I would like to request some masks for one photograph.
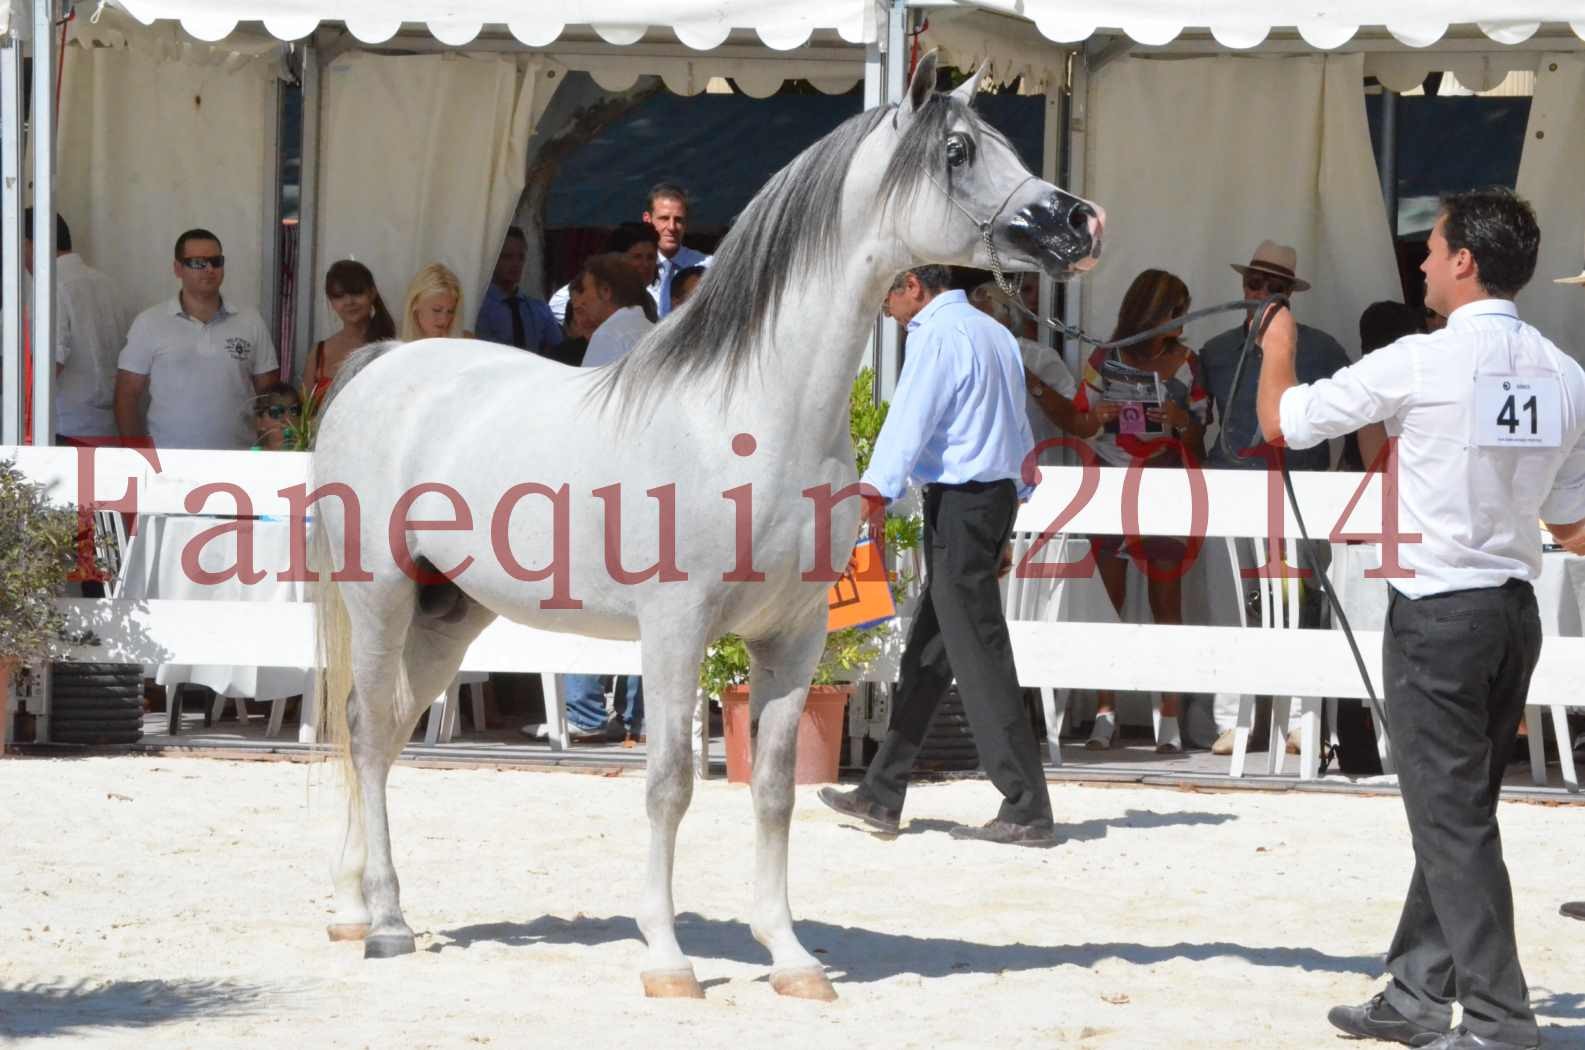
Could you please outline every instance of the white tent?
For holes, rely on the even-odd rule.
[[[407,258],[380,277],[388,296],[400,294],[398,272],[423,253],[445,256],[477,283],[493,250],[479,241],[499,225],[518,173],[502,161],[544,107],[541,78],[558,68],[586,69],[609,88],[657,73],[673,91],[699,91],[711,76],[731,75],[752,94],[770,94],[786,77],[804,77],[835,91],[864,75],[871,105],[900,92],[911,27],[929,19],[924,38],[964,68],[989,58],[995,76],[1073,92],[1065,126],[1055,90],[1048,95],[1044,171],[1054,176],[1066,152],[1072,187],[1102,199],[1114,212],[1113,259],[1069,301],[1070,318],[1102,329],[1131,272],[1169,247],[1203,304],[1223,298],[1225,266],[1268,234],[1298,245],[1313,267],[1339,276],[1300,307],[1339,318],[1390,292],[1390,244],[1351,95],[1365,74],[1399,85],[1431,68],[1453,68],[1465,83],[1481,83],[1508,67],[1541,70],[1530,139],[1548,142],[1546,158],[1527,155],[1520,186],[1537,197],[1549,235],[1543,267],[1577,270],[1580,210],[1567,176],[1585,145],[1577,105],[1583,0],[1408,0],[1393,4],[1218,0],[1165,4],[1155,0],[677,0],[658,9],[621,0],[568,0],[552,5],[483,0],[116,0],[152,34],[126,33],[128,51],[157,40],[162,61],[208,62],[218,71],[275,60],[264,40],[305,40],[314,77],[341,59],[354,77],[364,44],[417,52],[460,48],[493,65],[445,75],[491,79],[492,113],[480,121],[491,147],[475,166],[486,175],[466,215],[448,220],[443,235],[394,231],[372,248],[352,244],[368,230],[338,234],[331,198],[357,191],[331,156],[338,148],[357,158],[367,100],[351,92],[344,112],[330,87],[304,120],[327,125],[305,150],[305,168],[324,160],[319,179],[305,179],[305,194],[321,190],[319,234],[347,243],[323,249],[338,254],[378,255],[405,236]],[[1225,192],[1236,172],[1207,140],[1246,152],[1280,145],[1280,155],[1267,158],[1281,177],[1262,199],[1242,208],[1190,206]],[[1189,150],[1170,184],[1128,163],[1137,148],[1132,124],[1155,109],[1151,135]],[[0,4],[0,28],[13,43],[0,58],[6,118],[20,108],[18,41],[30,24],[24,0]],[[150,129],[127,96],[109,87],[71,88],[64,106],[120,109],[124,128]],[[113,174],[76,171],[76,153],[59,190],[93,202],[118,193]],[[1261,117],[1246,124],[1222,115],[1231,97],[1259,97]],[[38,282],[34,341],[39,343],[51,323],[50,282]],[[322,260],[310,233],[297,272],[311,294]],[[392,200],[402,200],[399,181],[376,162],[368,182]],[[234,133],[249,126],[208,117],[187,135]],[[37,0],[29,14],[37,36],[52,32],[49,0]],[[273,218],[238,204],[236,224],[262,232]],[[275,124],[272,112],[247,147],[269,156]],[[6,175],[21,171],[13,131],[21,121],[7,119]],[[39,205],[54,209],[56,179],[42,176],[33,192]],[[15,303],[17,242],[8,224],[5,259]],[[13,383],[3,412],[8,441],[17,434]],[[121,130],[127,148],[156,152],[147,135]],[[228,84],[215,90],[245,111],[247,89]],[[202,55],[196,41],[224,41],[225,61]],[[4,342],[12,362],[20,336],[11,310]],[[46,91],[54,66],[48,53],[33,71]],[[245,180],[219,179],[237,201],[251,191]],[[48,118],[32,125],[40,143],[56,137]],[[267,295],[273,262],[266,253],[257,282]],[[36,376],[36,403],[48,404],[48,374]],[[7,207],[20,202],[21,182],[8,179]],[[1185,235],[1163,220],[1194,217]],[[1585,305],[1557,299],[1558,318]],[[273,172],[255,199],[274,199]],[[41,240],[39,262],[46,267],[53,251]],[[1271,229],[1271,214],[1287,216],[1288,227]],[[93,67],[118,61],[94,54]]]
[[[1389,93],[1413,90],[1433,71],[1449,71],[1470,90],[1492,89],[1514,71],[1535,74],[1535,93],[1519,176],[1519,191],[1535,204],[1544,232],[1538,275],[1519,301],[1524,315],[1584,361],[1585,298],[1548,278],[1578,271],[1585,239],[1585,187],[1575,174],[1585,160],[1585,43],[1585,3],[1486,4],[1394,3],[1389,24],[1364,4],[1334,4],[1322,9],[1289,3],[1172,5],[1172,19],[1152,19],[1161,6],[1144,3],[1059,3],[1026,0],[1015,18],[994,2],[930,8],[923,41],[963,69],[987,60],[997,80],[1022,77],[1031,90],[1069,89],[1072,102],[1066,140],[1049,144],[1048,165],[1066,151],[1069,187],[1093,195],[1111,210],[1113,235],[1105,265],[1072,289],[1068,319],[1107,333],[1129,279],[1149,265],[1183,275],[1200,306],[1237,297],[1238,285],[1227,264],[1245,259],[1265,237],[1294,245],[1315,289],[1297,298],[1295,311],[1357,352],[1356,318],[1368,302],[1399,298],[1399,276],[1365,118],[1363,78],[1374,77]],[[1189,334],[1193,344],[1218,330],[1205,321]]]

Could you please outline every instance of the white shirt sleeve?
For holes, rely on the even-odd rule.
[[[1565,459],[1554,480],[1551,492],[1541,506],[1539,516],[1545,522],[1561,525],[1569,525],[1585,520],[1585,437],[1582,437]]]
[[[1049,388],[1071,401],[1077,395],[1077,382],[1056,350],[1034,340],[1017,338],[1023,367]]]
[[[119,355],[117,365],[118,369],[145,376],[151,373],[157,347],[150,331],[150,326],[141,315],[132,323],[126,343]]]
[[[59,294],[58,299],[55,361],[58,366],[66,364],[75,348],[72,320],[74,312],[73,305],[66,294]]]
[[[1357,363],[1335,373],[1331,378],[1288,389],[1280,400],[1280,426],[1286,446],[1302,450],[1355,431],[1368,423],[1379,422],[1401,414],[1415,390],[1415,349],[1409,341],[1401,341],[1366,356]]]

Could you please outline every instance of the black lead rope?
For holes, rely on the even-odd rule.
[[[1235,404],[1247,360],[1280,309],[1290,305],[1286,295],[1276,295],[1264,300],[1237,300],[1197,310],[1125,339],[1102,341],[1088,335],[1078,326],[1041,317],[1024,306],[1018,293],[1004,275],[987,231],[986,242],[994,265],[993,273],[998,285],[1015,308],[1027,317],[1067,338],[1105,350],[1114,350],[1148,341],[1206,317],[1235,310],[1262,311],[1260,321],[1249,325],[1233,377],[1229,409]],[[1279,462],[1285,490],[1302,541],[1298,547],[1301,560],[1317,580],[1347,641],[1364,686],[1374,722],[1378,729],[1386,725],[1382,708],[1352,628],[1326,573],[1313,563],[1310,538],[1302,516],[1284,450],[1279,448]],[[1230,445],[1231,419],[1223,418],[1219,442],[1228,459],[1236,459],[1238,454]],[[1320,744],[1320,775],[1327,773],[1333,756],[1323,740]],[[1274,741],[1271,746],[1285,746],[1285,742]],[[1299,616],[1297,602],[1291,614]]]

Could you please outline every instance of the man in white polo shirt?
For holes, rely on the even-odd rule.
[[[173,271],[182,284],[176,297],[145,310],[135,320],[119,358],[115,394],[115,421],[122,438],[147,437],[162,448],[247,449],[253,440],[248,402],[278,379],[278,357],[268,330],[255,309],[227,305],[220,294],[226,260],[218,237],[203,228],[184,232],[176,241]],[[146,419],[142,407],[144,394],[149,395]]]
[[[1448,195],[1428,240],[1426,304],[1448,320],[1441,332],[1407,336],[1325,379],[1298,386],[1294,363],[1297,332],[1291,312],[1278,310],[1265,339],[1257,409],[1264,438],[1303,449],[1381,421],[1398,446],[1402,532],[1421,535],[1396,551],[1404,573],[1393,579],[1383,643],[1384,711],[1417,863],[1387,960],[1391,983],[1365,1005],[1334,1007],[1327,1018],[1350,1035],[1442,1050],[1523,1050],[1539,1046],[1539,1032],[1517,953],[1512,892],[1497,822],[1497,800],[1543,640],[1532,582],[1542,573],[1541,521],[1570,550],[1585,551],[1585,370],[1519,317],[1512,300],[1534,275],[1540,236],[1533,209],[1505,188]],[[1463,1008],[1461,1025],[1449,1031],[1455,999]]]

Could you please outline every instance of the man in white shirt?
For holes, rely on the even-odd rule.
[[[627,254],[609,252],[590,257],[570,284],[570,320],[583,330],[591,333],[581,367],[590,368],[612,364],[624,358],[653,327],[654,305],[638,267]],[[600,741],[617,736],[614,725],[607,720],[604,692],[598,675],[562,675],[560,681],[571,738],[576,741]],[[616,693],[626,737],[641,737],[643,730],[643,700],[641,677],[621,675],[617,680]]]
[[[1543,640],[1532,582],[1543,567],[1539,520],[1570,550],[1585,553],[1585,370],[1518,317],[1512,300],[1534,274],[1540,233],[1531,207],[1505,189],[1448,195],[1428,242],[1426,305],[1449,319],[1442,332],[1408,336],[1323,380],[1300,387],[1295,378],[1296,327],[1291,312],[1279,310],[1266,336],[1257,405],[1263,436],[1304,449],[1378,421],[1397,442],[1402,533],[1420,533],[1420,542],[1383,537],[1384,567],[1398,562],[1383,639],[1385,714],[1416,858],[1414,876],[1387,962],[1392,983],[1365,1005],[1333,1008],[1328,1020],[1348,1034],[1446,1050],[1514,1050],[1539,1046],[1538,1030],[1517,953],[1510,882],[1503,858],[1495,807]],[[1449,1032],[1455,999],[1464,1007],[1460,1028]]]
[[[70,229],[62,216],[55,215],[57,259],[55,270],[57,306],[55,361],[55,432],[62,443],[80,443],[82,439],[114,437],[117,433],[113,411],[116,359],[127,331],[128,320],[109,279],[87,265],[73,249]],[[26,235],[23,258],[30,275],[33,267],[33,208],[27,208],[24,217]]]
[[[571,285],[571,307],[581,328],[592,333],[582,363],[583,367],[596,367],[614,363],[631,351],[653,327],[653,304],[636,268],[622,255],[608,253],[590,257]]]
[[[218,237],[205,229],[186,230],[176,241],[173,272],[182,284],[177,296],[147,309],[135,319],[119,359],[115,393],[115,419],[122,438],[149,437],[158,448],[247,449],[254,439],[247,404],[278,379],[278,360],[271,336],[257,310],[228,306],[220,294],[226,260]],[[141,403],[145,393],[149,399],[146,419]]]

